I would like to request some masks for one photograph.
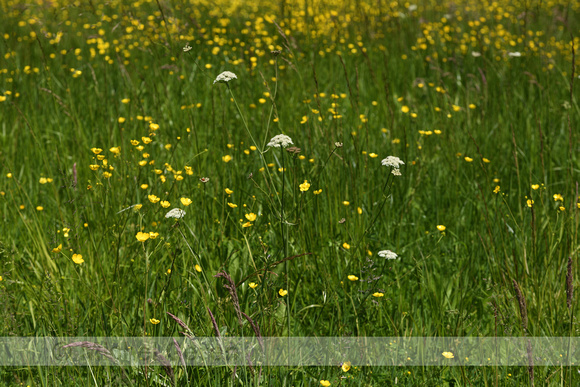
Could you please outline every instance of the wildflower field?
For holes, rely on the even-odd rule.
[[[127,385],[298,386],[461,386],[580,385],[580,346],[568,345],[558,351],[527,350],[525,363],[497,363],[485,352],[480,361],[449,346],[428,354],[436,363],[405,355],[388,364],[345,358],[339,361],[282,365],[270,363],[184,364],[185,344],[212,337],[222,357],[228,337],[262,341],[271,338],[393,338],[389,345],[404,339],[462,337],[528,338],[580,336],[577,307],[580,144],[579,140],[580,2],[573,0],[421,1],[416,3],[381,0],[134,1],[0,0],[0,276],[1,338],[52,337],[88,359],[110,360],[111,365],[51,366],[6,363],[7,345],[0,361],[1,386]],[[75,337],[175,338],[169,350],[157,350],[136,366],[120,364],[131,348],[112,348]],[[333,355],[323,344],[317,349],[321,358]]]

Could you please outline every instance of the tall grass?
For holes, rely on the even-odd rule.
[[[182,4],[161,1],[140,3],[0,2],[0,96],[0,296],[5,314],[0,330],[2,336],[177,336],[182,329],[195,336],[417,336],[576,336],[576,312],[573,289],[577,282],[578,201],[577,66],[578,4],[574,2],[523,2],[506,0],[490,4],[476,2],[403,4],[379,2],[259,2],[254,5],[229,2]],[[320,381],[364,385],[520,385],[525,383],[575,385],[578,381],[577,367],[354,367],[346,373],[337,367],[267,368],[260,373],[250,367],[46,368],[2,368],[0,375],[6,385],[136,384],[257,385],[319,385]],[[296,149],[267,147],[269,140],[280,133],[290,136]],[[404,160],[399,177],[380,161],[391,154]],[[212,83],[226,69],[238,77],[226,84]],[[164,218],[173,207],[187,212],[181,220]],[[398,260],[386,260],[376,254],[387,249],[398,253]],[[73,253],[82,255],[83,264],[73,263]]]

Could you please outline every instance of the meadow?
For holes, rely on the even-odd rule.
[[[136,1],[0,0],[0,301],[3,312],[0,337],[184,337],[183,331],[192,337],[576,337],[580,334],[577,317],[579,194],[579,82],[580,2],[563,0],[421,1],[416,3],[381,0]],[[372,366],[348,363],[323,366],[185,366],[152,361],[149,366],[44,367],[0,365],[2,386],[132,385],[381,386],[394,385],[461,386],[580,385],[580,367],[570,362],[513,366],[456,364],[459,357],[445,351],[438,366]]]

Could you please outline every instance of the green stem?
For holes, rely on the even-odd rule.
[[[285,219],[284,209],[285,187],[285,159],[284,155],[285,151],[283,147],[280,147],[282,154],[282,184],[281,207],[281,219],[280,224],[283,247],[283,257],[286,258],[287,256],[287,241],[285,233]],[[285,263],[286,287],[286,291],[290,294],[289,265],[288,260],[286,260]],[[288,337],[290,337],[290,295],[287,299],[287,313],[288,333]]]
[[[254,145],[257,149],[259,153],[262,162],[264,166],[264,169],[268,176],[270,187],[274,187],[272,175],[271,175],[266,161],[263,154],[263,148],[261,148],[255,140],[250,131],[246,121],[242,112],[232,91],[228,83],[226,83],[226,87],[227,86],[233,101],[241,118],[245,128],[251,139]]]

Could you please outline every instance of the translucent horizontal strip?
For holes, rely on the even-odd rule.
[[[354,366],[529,366],[580,365],[580,337],[350,337],[229,337],[225,338],[184,336],[186,337],[0,337],[0,366],[130,366],[184,366],[222,366],[226,365],[247,366],[337,366],[347,362]]]

